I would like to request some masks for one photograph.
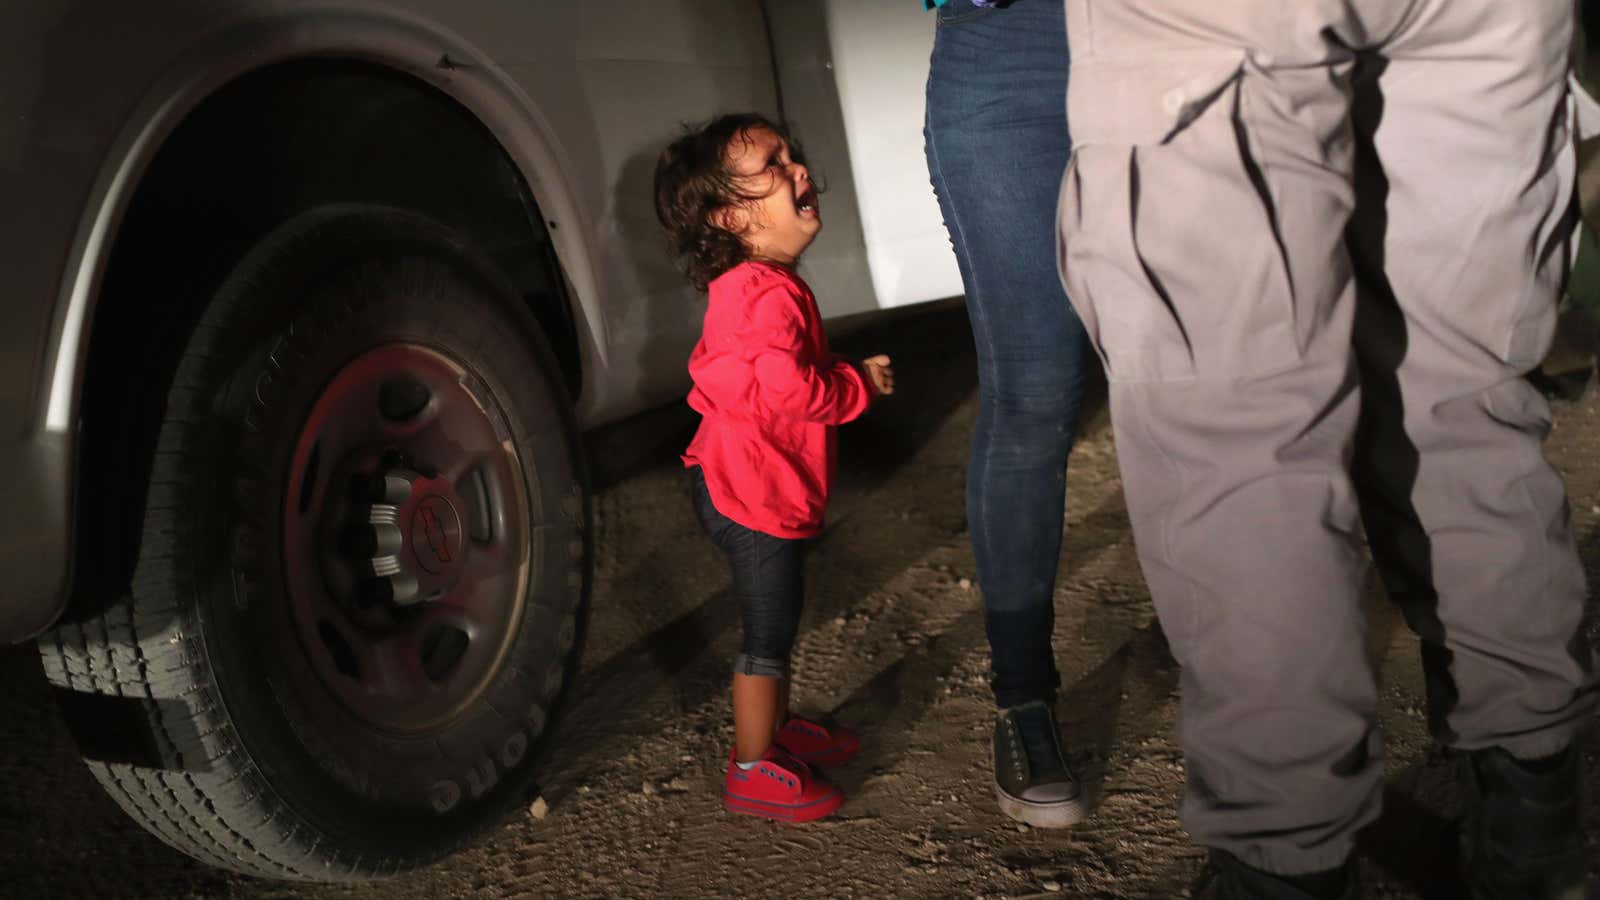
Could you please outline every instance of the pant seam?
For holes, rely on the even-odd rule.
[[[949,183],[938,146],[939,140],[932,113],[935,66],[931,64],[925,90],[928,100],[925,115],[926,150],[935,178],[935,190],[943,199],[942,207],[948,210],[947,223],[958,257],[966,261],[970,256],[968,238],[954,199],[950,194]],[[987,314],[981,302],[973,299],[983,294],[975,268],[969,263],[961,266],[966,295],[965,302],[970,316],[975,312],[977,317],[984,320],[984,327],[973,329],[979,357],[979,403],[984,403],[983,371],[985,359],[993,360],[992,336],[987,323]],[[977,474],[973,472],[969,462],[968,479],[982,483],[988,476],[992,460],[987,452],[977,461],[981,469]],[[987,491],[976,514],[982,522],[989,516]],[[984,571],[977,571],[981,604],[985,603]],[[968,508],[969,531],[977,542],[979,530],[970,527],[973,510]],[[938,54],[941,35],[936,33],[933,53]],[[981,430],[974,428],[974,444],[982,438]]]

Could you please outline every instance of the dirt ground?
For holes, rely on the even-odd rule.
[[[808,566],[808,605],[796,654],[795,702],[860,729],[867,741],[861,758],[834,773],[851,798],[836,819],[792,828],[724,814],[717,798],[731,730],[725,680],[739,631],[721,559],[696,528],[673,454],[692,424],[680,410],[649,415],[591,436],[599,470],[595,615],[578,694],[543,774],[543,816],[518,815],[470,850],[425,871],[378,884],[339,888],[272,884],[203,868],[135,827],[91,781],[57,718],[31,647],[0,648],[0,897],[402,898],[843,896],[848,897],[1183,897],[1202,859],[1176,822],[1183,759],[1174,741],[1177,678],[1136,564],[1102,401],[1085,424],[1070,470],[1055,637],[1068,739],[1099,799],[1091,821],[1069,831],[1030,830],[1001,816],[993,804],[988,743],[993,709],[986,683],[987,651],[963,509],[964,465],[975,413],[975,367],[963,311],[946,305],[877,325],[837,343],[850,352],[885,351],[894,355],[901,394],[843,433],[840,490]],[[1448,763],[1426,739],[1416,641],[1372,590],[1372,644],[1381,664],[1388,775],[1385,814],[1362,841],[1368,897],[1457,897],[1449,873],[1457,797]],[[1592,582],[1600,564],[1600,408],[1590,403],[1558,405],[1550,452],[1568,479],[1577,534]],[[1600,758],[1593,726],[1585,762],[1590,796],[1600,796]],[[1590,804],[1590,859],[1600,861],[1600,804]]]

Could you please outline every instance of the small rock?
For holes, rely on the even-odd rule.
[[[1059,892],[1061,889],[1061,885],[1058,881],[1051,879],[1046,879],[1041,882],[1041,887],[1045,890],[1051,892]]]
[[[667,793],[686,793],[690,791],[690,787],[687,781],[680,776],[675,776],[667,781],[662,783],[661,790]]]
[[[641,789],[641,793],[645,795],[653,795],[657,792],[655,786],[647,780],[642,783]]]
[[[545,798],[538,796],[530,806],[528,811],[530,816],[536,820],[544,820],[548,814],[549,810],[549,806]]]
[[[843,627],[846,623],[846,619],[842,616],[836,616],[832,621],[833,627]]]
[[[1600,505],[1592,505],[1590,508],[1590,512],[1596,514],[1600,514]]]
[[[591,787],[587,784],[579,786],[578,791],[581,794],[587,794],[591,792]]]
[[[1030,830],[1030,826],[1026,823],[1019,823],[1015,826],[1020,833],[1026,833]]]
[[[958,581],[958,585],[961,590],[966,591],[970,590],[972,586],[972,583],[970,579],[963,577]]]

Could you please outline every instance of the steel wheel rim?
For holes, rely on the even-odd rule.
[[[522,461],[506,416],[481,380],[466,367],[433,347],[398,342],[371,350],[345,364],[320,391],[296,439],[284,495],[283,542],[288,605],[300,653],[319,683],[359,720],[383,731],[406,734],[436,730],[463,714],[479,699],[505,663],[524,610],[532,565],[533,519]]]

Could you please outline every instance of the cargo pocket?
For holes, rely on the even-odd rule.
[[[1242,84],[1248,73],[1245,53],[1233,49],[1164,55],[1155,65],[1146,58],[1097,56],[1072,63],[1068,119],[1075,148],[1060,191],[1058,262],[1063,281],[1112,381],[1131,382],[1237,377],[1280,369],[1299,360],[1293,293],[1283,246],[1276,229],[1277,202],[1253,142]]]

